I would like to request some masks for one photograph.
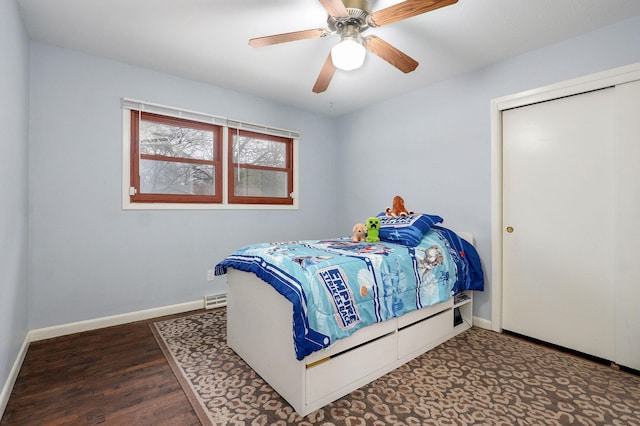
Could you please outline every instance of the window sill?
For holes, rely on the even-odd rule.
[[[279,205],[275,204],[271,205],[263,204],[200,204],[156,203],[132,203],[127,200],[122,203],[122,210],[298,210],[298,203],[294,200],[294,205]]]

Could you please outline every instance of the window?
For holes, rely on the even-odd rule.
[[[130,196],[132,202],[203,203],[220,203],[222,199],[221,135],[223,130],[219,126],[137,111],[131,111],[131,186],[134,190]]]
[[[123,156],[123,209],[158,209],[247,208],[297,208],[295,194],[297,190],[296,149],[298,133],[290,131],[252,124],[205,114],[131,100],[123,99],[123,149],[127,154]]]
[[[293,191],[292,154],[293,139],[291,139],[238,130],[229,132],[229,156],[232,167],[229,167],[229,202],[234,203],[250,203],[293,204],[293,199],[290,195]]]

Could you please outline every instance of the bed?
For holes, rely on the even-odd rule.
[[[384,219],[380,231],[381,242],[355,243],[348,238],[264,243],[244,247],[231,254],[216,266],[216,274],[227,274],[227,344],[302,416],[312,412],[383,375],[470,327],[470,320],[454,326],[454,294],[465,294],[469,318],[473,291],[484,288],[482,268],[470,234],[457,233],[437,225],[442,218],[418,214],[396,219]],[[415,225],[429,217],[427,224]]]

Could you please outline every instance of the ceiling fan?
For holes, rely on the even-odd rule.
[[[330,16],[327,20],[328,28],[318,28],[260,37],[249,39],[249,45],[253,47],[262,47],[270,45],[306,39],[318,38],[336,34],[340,35],[341,41],[333,47],[323,66],[312,90],[316,93],[325,92],[337,68],[345,70],[351,70],[359,67],[363,64],[365,56],[367,50],[386,61],[406,74],[417,68],[418,62],[375,35],[361,36],[366,30],[402,20],[456,3],[459,0],[407,0],[372,13],[369,12],[368,0],[319,0]]]

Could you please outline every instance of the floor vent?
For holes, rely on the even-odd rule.
[[[205,309],[209,309],[217,307],[226,306],[227,304],[227,297],[226,293],[219,293],[221,294],[209,295],[204,296],[204,305]]]

